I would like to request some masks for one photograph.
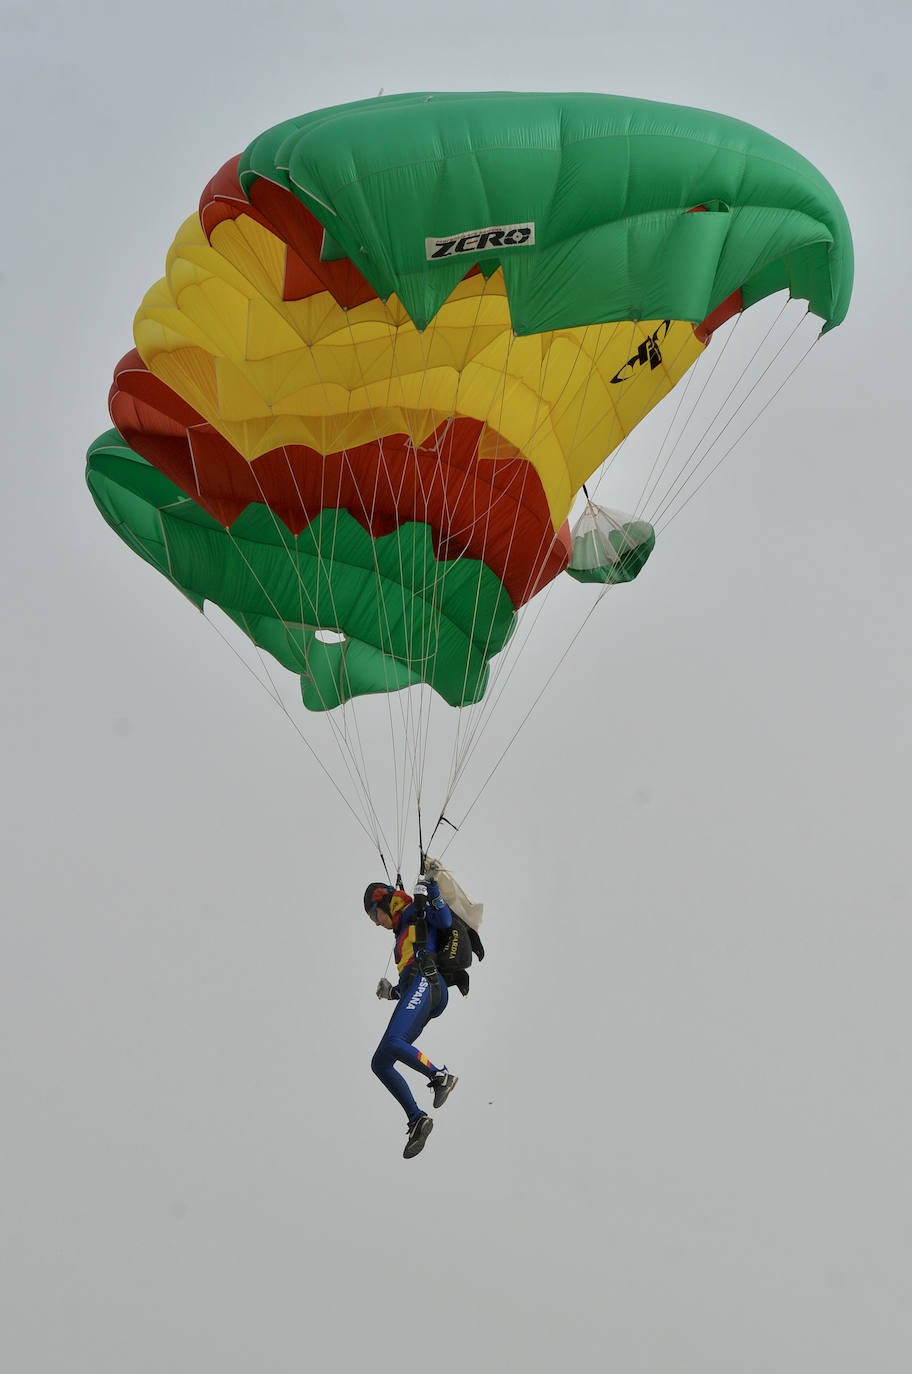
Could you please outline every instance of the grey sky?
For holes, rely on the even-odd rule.
[[[396,4],[379,10],[264,1],[259,19],[204,0],[36,5],[1,0],[2,96],[6,141],[2,271],[5,468],[4,878],[0,1004],[0,1357],[15,1374],[139,1374],[396,1368],[419,1359],[444,1372],[610,1368],[629,1374],[906,1374],[912,1347],[912,1241],[909,970],[910,690],[906,329],[910,22],[906,5],[692,5]],[[143,292],[158,278],[173,233],[214,171],[257,132],[296,112],[376,94],[381,88],[604,90],[707,107],[749,120],[800,149],[835,185],[853,226],[858,267],[853,308],[660,543],[642,579],[607,598],[448,856],[468,889],[486,903],[487,962],[426,1041],[462,1078],[423,1157],[402,1163],[402,1119],[367,1067],[387,1011],[372,995],[389,950],[359,915],[360,893],[377,862],[294,734],[200,617],[117,541],[97,515],[82,480],[85,447],[107,425],[106,392]]]

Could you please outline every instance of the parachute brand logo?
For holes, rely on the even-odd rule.
[[[648,365],[652,371],[662,364],[661,342],[665,339],[671,325],[671,320],[664,320],[656,330],[641,343],[636,353],[631,357],[626,362],[611,379],[611,384],[617,384],[630,380],[636,373],[637,368]]]
[[[427,260],[441,259],[464,254],[482,252],[505,248],[532,246],[535,242],[535,228],[534,221],[506,226],[494,226],[468,231],[448,238],[425,238]]]

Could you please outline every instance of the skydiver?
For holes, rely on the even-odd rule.
[[[407,1113],[408,1133],[403,1158],[412,1158],[422,1150],[433,1127],[433,1119],[419,1107],[404,1077],[395,1066],[399,1061],[427,1078],[435,1109],[442,1106],[459,1080],[443,1066],[438,1068],[413,1044],[431,1019],[438,1018],[447,1007],[448,988],[436,968],[437,933],[452,926],[452,912],[441,896],[437,882],[439,863],[429,859],[416,887],[414,897],[386,883],[373,883],[365,890],[364,909],[375,924],[394,933],[398,984],[381,977],[375,992],[378,998],[396,1001],[389,1024],[372,1058],[371,1069]]]

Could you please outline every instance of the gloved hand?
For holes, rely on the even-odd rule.
[[[416,885],[413,898],[413,902],[415,913],[419,917],[423,915],[427,905],[428,891],[422,875]]]
[[[385,976],[379,980],[376,991],[377,998],[383,1000],[393,1000],[393,984]]]
[[[438,882],[440,873],[443,866],[440,860],[430,858],[425,860],[424,869],[424,875],[428,882]]]

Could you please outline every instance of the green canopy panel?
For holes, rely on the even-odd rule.
[[[266,506],[253,504],[227,529],[124,443],[115,429],[95,440],[88,453],[87,482],[101,514],[122,539],[201,608],[207,600],[218,606],[258,645],[302,678],[302,697],[311,710],[331,709],[354,696],[396,690],[420,682],[428,683],[452,706],[480,701],[487,685],[490,659],[504,647],[515,625],[515,610],[499,578],[480,559],[435,560],[429,526],[412,521],[375,540],[346,510],[325,509],[299,535],[292,535]]]
[[[517,334],[610,321],[664,318],[701,322],[736,290],[749,303],[786,288],[832,327],[845,317],[852,289],[852,241],[843,206],[822,173],[789,146],[744,122],[708,111],[620,96],[586,93],[424,92],[386,96],[304,114],[274,127],[253,140],[239,161],[240,185],[255,199],[258,180],[272,182],[304,205],[324,226],[323,260],[347,256],[384,300],[395,293],[419,329],[427,325],[470,267],[502,267]]]

